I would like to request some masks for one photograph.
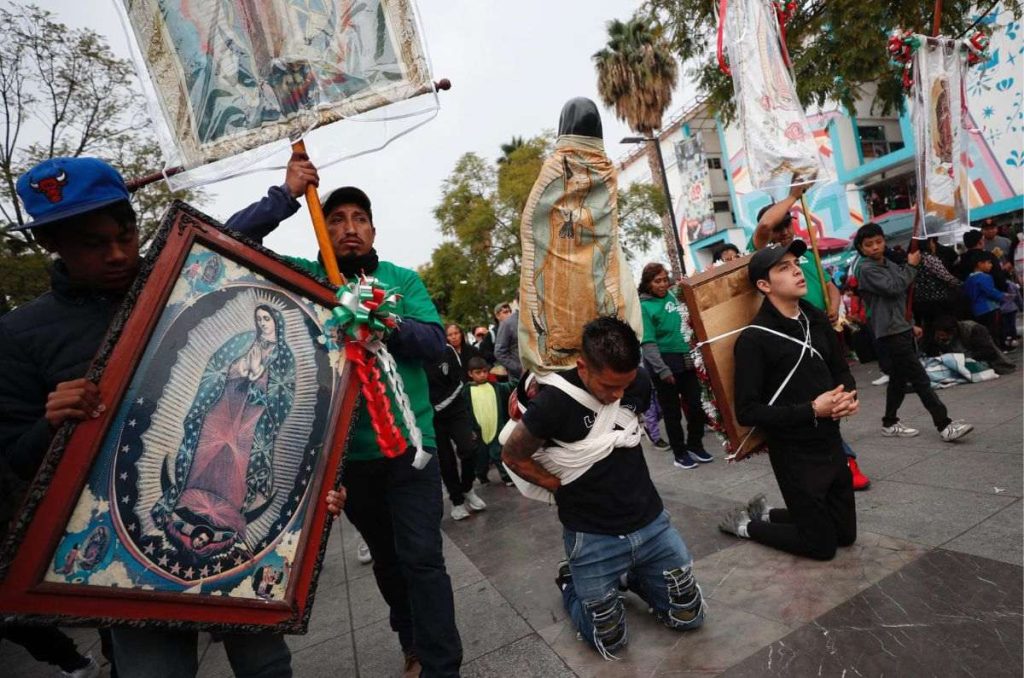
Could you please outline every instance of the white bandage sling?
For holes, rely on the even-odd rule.
[[[532,457],[549,472],[558,477],[562,485],[568,485],[583,475],[595,464],[608,456],[614,449],[622,447],[628,448],[641,444],[641,427],[637,413],[621,406],[619,400],[605,406],[587,391],[572,384],[556,373],[536,376],[537,381],[547,386],[557,388],[581,405],[595,413],[595,421],[587,436],[580,440],[571,442],[552,439],[551,444],[534,453]],[[525,497],[552,504],[554,498],[551,492],[525,480],[506,467],[509,474],[518,489]],[[502,432],[506,439],[511,426]]]

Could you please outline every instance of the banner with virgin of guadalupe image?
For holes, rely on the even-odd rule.
[[[956,231],[969,224],[969,182],[966,158],[967,138],[964,129],[965,88],[967,57],[962,41],[917,35],[921,46],[913,54],[913,86],[911,94],[911,113],[917,152],[918,201],[923,237]]]
[[[189,185],[217,179],[239,172],[267,154],[252,152],[273,142],[295,140],[316,128],[431,91],[429,64],[419,36],[412,0],[203,0],[122,0],[134,48],[135,60],[158,127],[167,167],[182,166],[187,172],[174,178],[171,185]],[[222,164],[217,172],[199,172],[200,166],[246,154],[235,162]]]
[[[827,180],[827,164],[822,162],[802,105],[797,95],[794,79],[782,52],[778,22],[772,0],[732,0],[728,5],[725,17],[719,19],[725,22],[724,34],[735,93],[735,99],[751,181],[755,189],[770,189],[778,186]]]
[[[714,234],[717,229],[714,213],[709,173],[706,159],[699,136],[695,135],[684,139],[675,145],[675,152],[681,183],[680,199],[677,204],[677,217],[683,242],[689,243]]]

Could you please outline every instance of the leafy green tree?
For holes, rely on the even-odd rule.
[[[635,183],[618,193],[618,204],[620,241],[627,260],[632,263],[641,258],[650,251],[652,242],[662,234],[662,223],[661,216],[667,209],[663,191],[660,187],[647,183]]]
[[[604,104],[614,109],[616,116],[643,137],[651,137],[661,128],[664,114],[669,106],[678,78],[678,67],[669,43],[662,34],[662,28],[639,15],[626,22],[614,20],[607,23],[608,41],[606,46],[593,55],[598,77],[598,92]],[[662,227],[673,275],[678,279],[682,271],[676,243],[675,228],[667,211],[662,216]],[[645,143],[653,183],[660,186],[663,181],[656,143]]]
[[[921,33],[932,34],[934,3],[887,0],[868,2],[861,0],[813,0],[797,3],[797,11],[786,27],[786,41],[796,79],[798,94],[805,105],[838,101],[853,111],[854,102],[864,96],[866,87],[877,87],[872,106],[879,115],[901,109],[904,101],[899,72],[890,65],[887,50],[887,36],[894,28],[909,28]],[[693,67],[686,73],[696,80],[699,90],[707,97],[711,109],[730,121],[735,112],[732,81],[719,70],[716,57],[717,3],[704,0],[645,0],[639,15],[661,27],[679,58]],[[974,27],[978,8],[989,9],[994,3],[979,3],[974,0],[943,0],[940,33],[950,36],[963,36]],[[1019,19],[1021,11],[1021,0],[1003,0],[1003,5],[1011,9]]]
[[[128,180],[157,170],[163,165],[159,148],[131,61],[115,56],[102,36],[88,29],[71,29],[56,19],[55,14],[30,4],[11,4],[0,9],[0,100],[3,133],[0,139],[0,218],[8,225],[23,225],[29,220],[15,194],[17,177],[43,159],[58,156],[95,156],[112,163]],[[38,245],[21,234],[4,229],[0,231],[0,313],[13,308],[47,288],[46,259]],[[198,189],[172,194],[162,180],[137,191],[133,196],[144,243],[153,235],[161,215],[174,197],[198,204],[206,197]]]

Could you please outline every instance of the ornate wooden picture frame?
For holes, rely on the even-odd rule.
[[[747,270],[750,257],[746,256],[683,279],[681,285],[684,300],[688,308],[696,343],[715,340],[700,347],[700,355],[703,361],[703,372],[700,377],[712,395],[711,403],[718,419],[710,424],[725,436],[728,454],[741,458],[763,449],[765,441],[763,433],[757,430],[747,438],[750,428],[739,424],[736,419],[734,407],[734,364],[733,349],[740,333],[723,336],[748,324],[760,309],[763,297],[749,281]]]
[[[331,523],[325,504],[326,492],[340,483],[340,464],[358,391],[341,353],[322,328],[336,302],[333,290],[262,247],[247,241],[179,201],[168,210],[139,274],[86,377],[98,384],[106,409],[99,417],[59,429],[0,554],[0,616],[12,622],[100,626],[111,625],[228,631],[305,633]]]

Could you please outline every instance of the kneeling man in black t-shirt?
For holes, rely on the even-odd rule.
[[[691,570],[692,560],[684,541],[673,526],[652,481],[641,449],[639,416],[650,403],[651,383],[646,373],[640,369],[640,344],[630,325],[613,318],[600,318],[587,324],[583,331],[581,356],[575,369],[538,378],[543,388],[526,403],[525,389],[520,389],[520,401],[526,404],[526,412],[503,446],[502,460],[520,478],[553,492],[563,527],[567,560],[560,563],[557,581],[566,608],[582,636],[607,659],[627,642],[625,612],[620,595],[622,586],[639,594],[665,626],[678,630],[694,629],[703,623],[706,609]]]

